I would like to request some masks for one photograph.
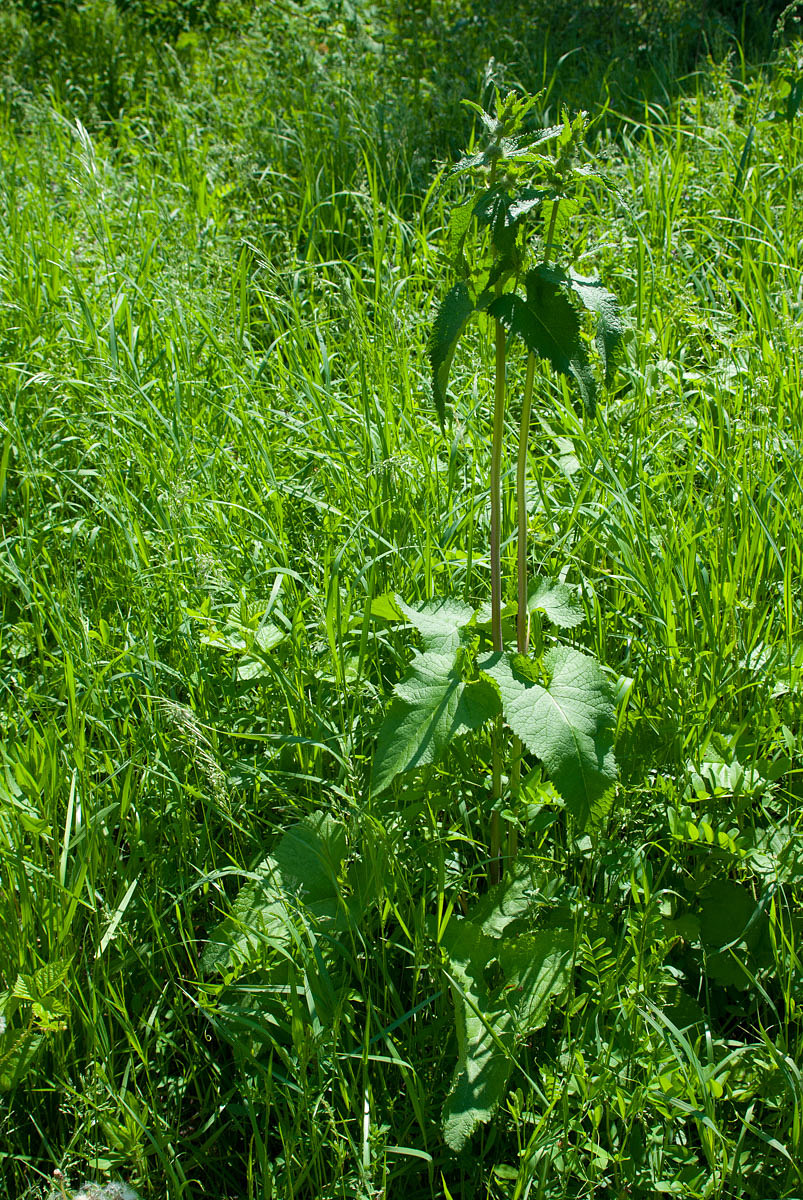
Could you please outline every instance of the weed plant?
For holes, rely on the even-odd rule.
[[[580,620],[555,634],[555,644],[603,663],[613,694],[618,781],[607,805],[582,827],[546,774],[523,772],[519,806],[503,818],[518,834],[517,870],[489,889],[491,755],[481,730],[383,792],[369,787],[378,736],[393,689],[409,668],[411,636],[381,598],[399,595],[413,612],[438,595],[477,609],[491,598],[489,491],[493,329],[459,341],[451,366],[452,422],[440,431],[426,354],[434,315],[448,285],[443,249],[451,197],[429,168],[441,131],[421,127],[428,107],[377,99],[389,31],[366,11],[263,11],[235,30],[166,47],[126,41],[115,63],[123,104],[97,99],[98,72],[51,60],[48,90],[22,58],[29,25],[7,10],[0,141],[0,1194],[31,1200],[90,1181],[126,1180],[144,1197],[558,1198],[587,1196],[790,1197],[802,1194],[801,582],[801,61],[793,24],[761,71],[728,54],[635,110],[592,108],[589,141],[609,186],[587,188],[574,218],[556,230],[555,259],[604,280],[622,303],[620,372],[592,418],[579,411],[567,376],[542,368],[524,486],[529,574],[562,583]],[[516,463],[501,466],[503,604],[516,603]],[[493,1101],[456,1130],[455,1091],[476,1065],[494,1075]],[[528,355],[509,354],[508,395],[524,395]],[[548,125],[564,68],[532,117]],[[521,408],[507,405],[504,442],[515,446]],[[101,5],[80,7],[76,19],[122,22]],[[474,76],[463,93],[486,102],[493,91]]]

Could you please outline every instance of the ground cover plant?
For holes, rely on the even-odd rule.
[[[0,16],[0,1195],[75,1195],[85,1179],[164,1197],[801,1196],[801,669],[801,83],[803,49],[792,12],[781,37],[712,11],[695,72],[675,79],[672,56],[648,70],[646,17],[631,6],[632,88],[603,43],[526,42],[488,5],[485,30],[440,6],[223,9],[143,38],[137,15],[94,1],[43,27],[22,5]],[[584,806],[543,744],[492,733],[504,692],[551,691],[559,664],[583,660],[600,693],[600,721],[588,732],[604,781]],[[442,658],[451,704],[476,685],[488,708],[456,738],[399,742],[421,661]],[[549,302],[562,317],[566,353],[531,327]],[[452,18],[454,60],[436,18]]]

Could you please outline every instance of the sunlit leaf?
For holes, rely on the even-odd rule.
[[[583,610],[575,591],[564,583],[536,578],[529,583],[527,605],[530,612],[542,611],[552,623],[562,628],[573,628],[583,620]]]
[[[597,318],[595,340],[602,362],[606,385],[610,382],[621,352],[621,342],[623,330],[617,298],[597,280],[580,276],[570,270],[568,274],[570,285],[586,309],[594,313]]]
[[[429,652],[415,657],[407,676],[396,686],[395,695],[380,731],[373,765],[372,788],[375,793],[383,791],[398,774],[437,761],[451,740],[479,727],[498,712],[498,699],[493,687],[483,680],[465,683],[455,665],[454,656]]]
[[[397,608],[422,637],[425,651],[431,651],[438,654],[454,655],[461,643],[462,633],[475,617],[474,608],[453,598],[434,599],[407,605],[398,595],[395,599]]]

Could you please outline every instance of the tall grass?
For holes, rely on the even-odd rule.
[[[49,91],[8,58],[0,133],[0,1005],[0,1188],[11,1197],[46,1195],[56,1166],[70,1179],[126,1177],[145,1195],[257,1197],[796,1196],[801,1181],[801,668],[801,130],[788,104],[802,48],[793,40],[760,72],[733,54],[701,68],[661,102],[607,106],[596,131],[611,187],[590,195],[575,254],[613,279],[629,314],[625,367],[597,422],[583,423],[557,376],[537,395],[530,465],[531,569],[576,586],[587,615],[573,638],[593,648],[618,682],[620,786],[601,826],[581,837],[565,823],[556,794],[533,779],[520,845],[538,873],[543,901],[575,929],[572,986],[547,1027],[521,1046],[506,1105],[458,1160],[444,1146],[438,1120],[457,1050],[438,936],[444,918],[480,885],[487,806],[471,743],[407,791],[401,808],[367,794],[367,768],[384,701],[406,662],[404,638],[370,609],[380,595],[488,597],[486,345],[468,342],[453,365],[454,424],[442,438],[430,403],[425,349],[441,272],[442,199],[429,160],[448,143],[448,104],[429,77],[407,111],[371,91],[393,75],[390,27],[272,10],[232,33],[143,48],[107,5],[77,16],[121,40],[101,96],[98,70],[52,72]],[[320,811],[344,829],[329,923],[300,909],[236,926],[247,937],[230,961],[204,962],[211,934],[288,830]],[[741,905],[750,924],[735,945],[720,931]],[[565,67],[544,100],[547,110],[568,87]],[[513,531],[513,462],[507,463],[507,527]]]

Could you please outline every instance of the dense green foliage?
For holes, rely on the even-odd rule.
[[[146,1197],[348,1198],[789,1197],[803,1195],[803,829],[803,728],[802,43],[793,13],[773,42],[771,6],[618,3],[618,24],[606,5],[453,3],[185,6],[173,25],[170,6],[92,1],[45,14],[21,3],[0,13],[0,1196],[47,1197],[56,1167],[70,1180],[126,1178]],[[589,146],[603,167],[554,236],[584,286],[601,276],[622,304],[620,367],[592,417],[546,351],[535,386],[527,495],[531,613],[547,674],[531,679],[518,659],[460,658],[489,598],[490,333],[482,322],[465,330],[443,376],[444,430],[431,388],[431,325],[451,282],[444,233],[455,196],[436,171],[481,137],[462,96],[486,105],[498,81],[542,96],[536,118],[549,126],[565,104],[590,110]],[[516,865],[489,889],[490,755],[480,725],[500,694],[524,743],[518,807],[496,810],[519,844]],[[588,813],[566,808],[565,733],[595,722],[593,695],[617,704]],[[439,658],[428,753],[382,736],[383,718],[428,689]],[[504,458],[505,639],[515,641],[515,460]],[[528,347],[508,340],[508,447],[515,444]],[[537,718],[540,693],[564,712]]]

